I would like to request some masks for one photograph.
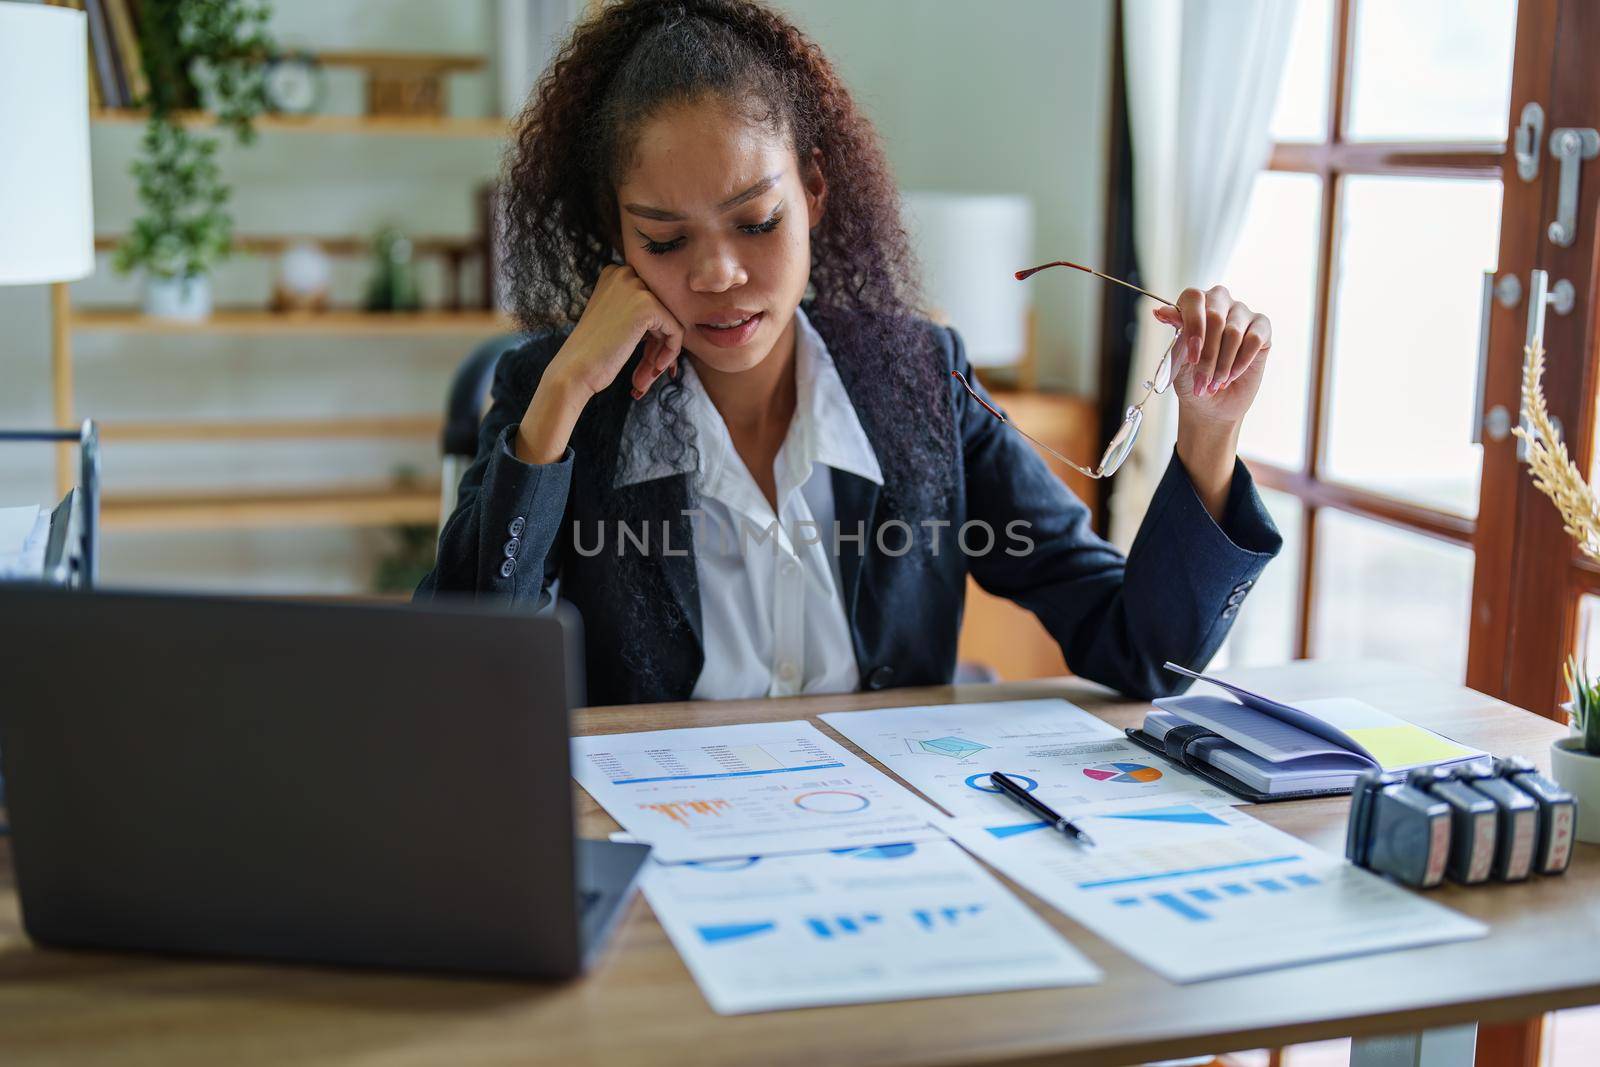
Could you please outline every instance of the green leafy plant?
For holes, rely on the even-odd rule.
[[[150,90],[142,102],[151,113],[142,143],[144,156],[130,166],[144,211],[115,251],[114,268],[125,273],[141,267],[159,278],[185,278],[204,274],[228,255],[232,240],[232,219],[224,207],[229,194],[216,161],[217,138],[188,131],[175,113],[198,107],[202,99],[209,100],[223,126],[243,145],[254,142],[253,120],[267,108],[260,62],[275,49],[264,28],[270,14],[269,5],[231,0],[147,0],[141,7],[141,49]]]
[[[1584,749],[1589,755],[1600,756],[1600,680],[1587,676],[1576,657],[1569,655],[1564,671],[1566,681],[1571,697],[1571,711],[1572,723],[1583,741]]]
[[[191,78],[200,80],[222,126],[233,131],[242,145],[254,142],[253,120],[268,108],[263,61],[277,50],[265,27],[272,11],[267,3],[247,3],[240,0],[163,0],[176,9],[179,47],[175,59],[189,68]]]
[[[145,210],[120,243],[113,258],[114,268],[125,273],[141,266],[152,275],[164,278],[185,278],[201,275],[227,256],[232,242],[232,219],[223,207],[229,196],[215,161],[216,140],[197,137],[181,126],[153,117],[146,128],[142,144],[145,157],[134,162],[130,169],[138,182],[138,197]]]

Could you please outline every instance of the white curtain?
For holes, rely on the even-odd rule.
[[[1133,157],[1136,241],[1143,287],[1172,300],[1185,287],[1207,288],[1217,284],[1240,230],[1255,175],[1266,163],[1271,147],[1270,129],[1297,4],[1288,0],[1124,0],[1124,31],[1129,122]],[[1112,540],[1125,549],[1130,546],[1176,441],[1178,407],[1170,392],[1148,404],[1135,448],[1119,473],[1110,503]],[[1136,399],[1171,336],[1170,328],[1155,322],[1142,302],[1129,385],[1130,404]]]

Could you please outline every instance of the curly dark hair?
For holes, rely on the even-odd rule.
[[[644,125],[664,107],[718,98],[787,140],[803,165],[818,151],[829,197],[823,218],[812,231],[807,306],[815,321],[851,331],[850,345],[829,347],[881,454],[885,502],[894,516],[912,521],[946,508],[951,434],[946,384],[934,362],[929,323],[919,314],[920,276],[900,214],[900,198],[878,136],[819,47],[782,15],[754,0],[613,0],[577,25],[539,81],[518,118],[504,169],[504,270],[517,322],[529,334],[568,328],[582,315],[603,266],[618,262],[621,228],[615,195]],[[648,443],[654,452],[679,460],[694,450],[693,431],[684,416],[681,379],[661,378],[653,389],[670,441]],[[577,432],[578,443],[619,460],[621,419],[586,415]],[[619,583],[631,598],[657,595],[660,583],[645,565]],[[838,349],[868,354],[854,366]]]

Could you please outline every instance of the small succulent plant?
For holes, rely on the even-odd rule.
[[[1575,656],[1569,656],[1564,671],[1566,683],[1571,694],[1571,708],[1572,724],[1583,741],[1584,750],[1591,756],[1600,756],[1600,679],[1588,677]]]

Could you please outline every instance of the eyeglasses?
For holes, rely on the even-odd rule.
[[[1182,329],[1174,326],[1173,337],[1157,365],[1154,374],[1142,383],[1145,392],[1138,402],[1128,407],[1122,423],[1108,444],[1096,468],[1091,470],[1071,460],[1025,431],[982,397],[959,371],[951,372],[972,397],[999,420],[1009,426],[1023,437],[1059,461],[1091,479],[1108,478],[1118,470],[1130,453],[1142,421],[1142,409],[1151,396],[1162,394],[1170,387],[1174,371],[1173,354]],[[1066,261],[1056,261],[1016,272],[1015,277],[1020,281],[1050,267],[1061,266],[1071,267],[1133,290],[1169,306],[1176,307],[1174,303],[1127,282],[1078,264]]]

